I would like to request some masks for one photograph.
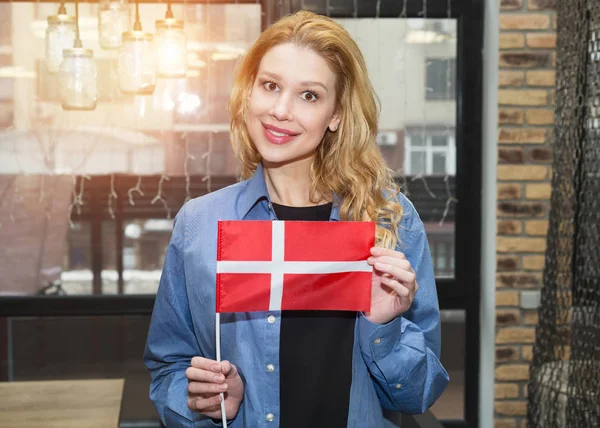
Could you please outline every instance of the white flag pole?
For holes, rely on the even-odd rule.
[[[220,335],[220,312],[217,312],[216,315],[215,333],[216,337],[216,358],[218,362],[221,362]],[[221,407],[222,423],[224,428],[227,428],[227,424],[225,404],[225,400],[224,393],[220,393],[221,399]]]

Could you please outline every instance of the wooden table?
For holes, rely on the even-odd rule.
[[[119,415],[124,384],[124,379],[109,379],[107,380],[68,380],[44,381],[0,382],[0,428],[6,428],[104,428],[118,428]]]

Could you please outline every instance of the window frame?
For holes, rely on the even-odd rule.
[[[417,175],[421,174],[429,176],[432,175],[456,175],[456,140],[454,135],[448,135],[442,132],[436,133],[427,132],[425,136],[425,145],[421,146],[412,146],[412,135],[418,135],[417,133],[407,134],[405,138],[405,146],[404,171],[406,175]],[[425,161],[426,162],[424,174],[413,171],[413,167],[410,155],[414,152],[423,152],[426,154]],[[446,155],[445,164],[445,170],[443,174],[433,174],[433,153],[443,153]],[[431,138],[435,136],[446,138],[446,145],[442,146],[434,146]]]

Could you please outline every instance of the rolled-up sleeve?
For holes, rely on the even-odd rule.
[[[400,251],[404,252],[415,272],[419,288],[410,309],[401,316],[383,325],[374,324],[362,315],[359,320],[359,339],[362,356],[371,374],[381,403],[384,408],[410,414],[424,413],[437,399],[450,381],[448,375],[440,361],[440,316],[432,262],[426,235],[423,224],[409,201],[405,210],[409,219],[404,226],[406,231]]]

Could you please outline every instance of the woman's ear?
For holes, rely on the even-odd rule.
[[[331,132],[333,132],[337,131],[338,128],[341,120],[341,115],[336,113],[333,117],[328,127]]]

